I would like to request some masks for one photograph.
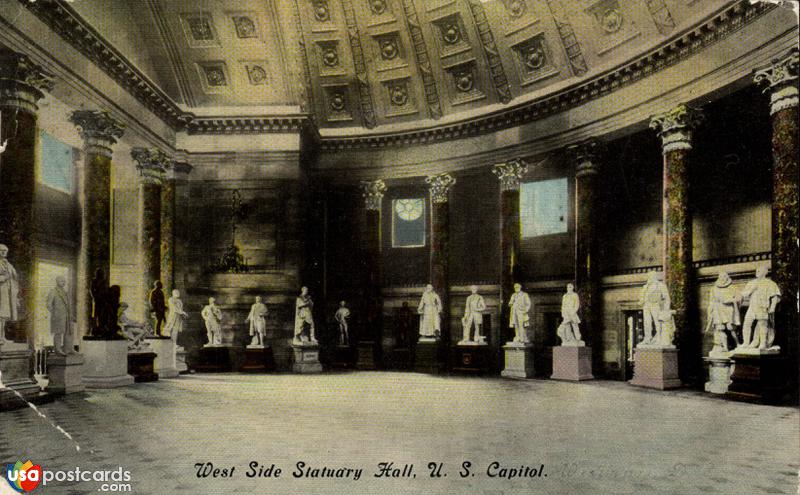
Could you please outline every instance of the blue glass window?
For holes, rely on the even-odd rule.
[[[392,201],[392,247],[420,247],[425,245],[426,230],[425,227],[425,202],[424,198],[410,198],[406,199],[396,199]]]
[[[553,234],[564,233],[568,231],[568,183],[567,178],[521,183],[520,192],[520,209],[521,233],[523,238],[527,238]]]
[[[73,193],[74,175],[74,163],[73,148],[57,139],[45,132],[41,132],[41,170],[40,179],[43,184],[69,193]]]

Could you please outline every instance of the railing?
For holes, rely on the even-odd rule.
[[[35,349],[34,354],[34,375],[47,375],[47,360],[48,354],[54,349],[50,346],[47,347]]]

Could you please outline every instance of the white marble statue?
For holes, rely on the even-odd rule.
[[[300,295],[296,298],[296,307],[294,336],[293,343],[296,345],[309,344],[316,344],[317,340],[315,336],[315,327],[313,317],[313,301],[309,294],[307,287],[302,287]],[[308,326],[308,337],[304,333],[304,327]]]
[[[68,294],[66,290],[66,278],[59,275],[56,279],[56,285],[48,293],[46,303],[46,307],[50,315],[50,331],[53,338],[53,343],[55,352],[60,355],[75,354],[73,342],[73,316]]]
[[[145,341],[146,337],[153,334],[149,322],[141,322],[131,318],[127,311],[131,308],[127,302],[121,302],[119,308],[119,323],[122,333],[129,340],[128,347],[128,351],[144,351],[149,349],[149,344]]]
[[[663,327],[670,325],[674,313],[671,309],[670,298],[667,287],[664,283],[662,273],[651,271],[648,275],[648,279],[641,292],[639,301],[642,306],[644,323],[644,338],[640,345],[649,346],[671,345],[671,338],[668,344],[664,344],[668,339]],[[672,322],[672,330],[674,333],[674,322]]]
[[[511,296],[508,303],[510,309],[509,328],[515,329],[515,336],[512,343],[521,344],[526,344],[529,342],[527,333],[527,329],[529,325],[529,312],[531,308],[531,301],[529,295],[522,290],[521,284],[517,283],[514,286],[514,292]]]
[[[480,343],[485,344],[485,337],[482,333],[483,313],[486,309],[486,305],[483,297],[478,292],[477,286],[473,285],[470,288],[471,294],[467,297],[465,306],[464,315],[462,319],[463,337],[459,344],[470,343]],[[474,327],[474,339],[471,335]]]
[[[775,335],[775,312],[777,305],[780,301],[781,292],[777,284],[767,277],[768,267],[764,265],[756,269],[756,278],[747,283],[742,293],[742,297],[749,300],[749,306],[744,318],[743,329],[743,339],[741,347],[762,350],[771,349],[776,351],[780,350],[778,346],[773,346]],[[755,323],[755,332],[752,328]]]
[[[19,288],[18,275],[15,269],[7,259],[7,256],[9,251],[6,245],[0,243],[0,345],[7,341],[5,337],[5,327],[7,322],[17,320],[19,316]]]
[[[725,354],[729,351],[728,342],[728,333],[738,341],[735,328],[741,324],[739,304],[740,296],[733,287],[731,278],[725,271],[721,271],[709,294],[709,303],[707,311],[708,324],[705,331],[714,331],[714,345],[709,355]]]
[[[339,345],[349,345],[349,324],[348,320],[351,313],[349,308],[347,308],[346,301],[341,301],[340,306],[335,313],[334,318],[338,324],[339,328]]]
[[[171,337],[173,341],[176,341],[179,333],[183,331],[183,326],[185,321],[188,317],[188,313],[184,309],[179,290],[172,290],[171,296],[168,301],[168,308],[169,310],[164,328],[164,332]]]
[[[211,297],[208,300],[208,305],[204,306],[201,311],[201,316],[204,320],[207,333],[208,342],[205,346],[221,345],[222,340],[221,329],[222,317],[223,317],[221,309],[215,304],[215,298]]]
[[[418,314],[422,315],[420,323],[419,333],[421,340],[434,340],[438,338],[441,330],[440,325],[440,315],[442,311],[442,303],[440,297],[435,293],[431,284],[427,284],[425,289],[420,299],[418,307]]]
[[[266,333],[266,317],[268,313],[267,306],[262,301],[261,297],[257,296],[254,303],[251,308],[245,322],[249,322],[249,335],[253,338],[249,346],[264,346],[264,340]]]
[[[584,346],[579,327],[581,321],[578,314],[580,306],[580,302],[578,294],[574,292],[574,285],[570,283],[566,287],[566,292],[562,297],[561,311],[562,321],[557,330],[557,334],[561,341],[561,345],[568,346]]]

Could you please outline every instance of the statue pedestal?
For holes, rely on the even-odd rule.
[[[133,376],[135,382],[150,382],[157,381],[159,376],[154,369],[154,365],[157,353],[148,351],[139,352],[129,352],[127,357],[128,363],[128,373]]]
[[[789,395],[788,380],[789,373],[796,373],[797,369],[789,370],[788,359],[775,351],[765,350],[760,352],[756,349],[749,349],[744,353],[737,349],[732,354],[733,367],[731,375],[731,383],[725,396],[734,400],[767,404],[778,404],[787,400]]]
[[[294,355],[293,372],[304,374],[317,373],[322,372],[322,366],[319,361],[319,344],[315,343],[311,343],[307,344],[293,344],[292,346]]]
[[[730,358],[722,355],[714,356],[713,353],[702,359],[709,365],[709,381],[705,383],[704,389],[707,392],[715,394],[723,394],[727,393],[731,381],[730,377],[731,373],[732,362]]]
[[[146,338],[156,356],[154,364],[154,370],[160,379],[167,378],[174,378],[178,376],[178,371],[176,361],[176,355],[175,344],[171,337],[159,337],[155,336]]]
[[[637,346],[634,350],[634,377],[628,383],[635,386],[664,390],[678,388],[682,386],[678,373],[678,350],[674,347],[649,347]]]
[[[258,345],[248,345],[245,350],[244,360],[238,371],[243,372],[251,372],[255,373],[260,372],[274,371],[275,365],[273,354],[270,346]]]
[[[192,353],[189,357],[189,367],[199,372],[229,372],[233,370],[233,359],[232,355],[234,351],[233,347],[229,345],[215,344],[211,345],[207,345]]]
[[[552,366],[553,372],[550,378],[556,380],[579,381],[594,379],[592,372],[592,353],[591,348],[584,345],[565,345],[554,347],[552,348],[553,356]]]
[[[9,342],[0,346],[0,410],[13,409],[24,406],[25,402],[33,399],[40,394],[40,387],[32,375],[32,367],[31,363],[33,352],[26,343]]]
[[[414,371],[422,373],[437,374],[442,371],[442,364],[440,358],[439,339],[421,339],[417,342],[414,358]]]
[[[83,339],[80,347],[85,360],[83,371],[83,383],[86,388],[112,388],[134,384],[134,378],[128,374],[128,343],[127,339],[115,340],[105,340]]]
[[[501,373],[501,377],[523,379],[532,377],[534,373],[533,346],[529,343],[520,343],[510,342],[503,346],[505,357],[505,366]]]
[[[83,392],[85,388],[82,379],[82,373],[84,362],[84,358],[79,354],[64,355],[52,354],[47,357],[47,373],[49,381],[45,391],[52,394],[61,395]]]
[[[496,355],[494,350],[484,342],[460,342],[451,349],[451,370],[455,372],[474,374],[485,374],[496,368]]]
[[[337,345],[331,349],[330,353],[332,366],[339,369],[351,369],[357,366],[356,365],[361,363],[361,353],[360,351],[361,347],[358,348],[359,352],[357,357],[355,351],[352,347],[345,345]],[[374,370],[374,359],[372,365]],[[368,369],[366,368],[361,368],[359,365],[359,369]]]
[[[187,352],[185,348],[181,346],[176,346],[176,353],[175,351],[176,359],[176,368],[179,374],[188,372],[187,357]]]
[[[375,356],[376,352],[376,343],[373,341],[359,341],[357,347],[356,368],[360,370],[373,370],[377,369]]]

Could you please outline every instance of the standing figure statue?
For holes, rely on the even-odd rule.
[[[644,325],[644,340],[639,344],[646,345],[661,345],[665,340],[664,335],[665,320],[669,326],[672,316],[670,297],[667,288],[663,281],[663,273],[652,271],[648,273],[648,279],[641,292],[639,303],[642,305]]]
[[[476,342],[481,343],[485,343],[485,337],[482,333],[483,313],[486,309],[486,305],[483,297],[478,292],[477,286],[473,285],[470,288],[471,294],[467,297],[465,307],[464,317],[462,318],[463,336],[461,343]],[[475,330],[473,339],[471,336],[473,326]]]
[[[307,287],[302,287],[300,295],[296,298],[296,310],[294,334],[294,338],[293,343],[297,345],[303,344],[304,342],[309,343],[316,344],[317,340],[315,336],[315,329],[313,317],[313,301],[309,294]],[[307,325],[308,329],[308,335],[306,336],[304,330]]]
[[[153,284],[153,289],[149,292],[148,297],[151,312],[153,313],[155,320],[155,336],[162,336],[162,326],[166,320],[166,302],[162,283],[157,279]]]
[[[740,296],[736,293],[729,275],[724,271],[720,271],[718,278],[710,291],[707,313],[708,323],[706,329],[714,331],[714,345],[710,353],[714,354],[729,352],[728,339],[729,334],[738,343],[738,337],[734,328],[741,324],[740,317],[739,302]]]
[[[251,307],[249,314],[246,319],[246,322],[249,322],[249,335],[253,338],[249,346],[264,346],[264,341],[266,333],[266,317],[268,313],[267,305],[263,304],[261,296],[256,296],[255,302]]]
[[[561,341],[561,345],[583,345],[582,337],[579,329],[580,319],[578,313],[580,306],[580,302],[578,294],[574,292],[574,285],[570,283],[566,287],[567,292],[563,295],[561,309],[562,321],[557,330],[557,334]]]
[[[102,269],[98,268],[95,272],[90,285],[90,294],[92,309],[89,335],[97,337],[104,333],[103,329],[104,321],[103,314],[105,310],[107,292],[109,288]]]
[[[164,331],[171,337],[173,341],[176,341],[179,333],[182,332],[184,322],[188,317],[188,315],[184,309],[179,290],[174,289],[168,303],[169,312],[164,327]]]
[[[767,277],[768,268],[765,264],[756,269],[756,278],[747,283],[742,293],[742,297],[749,300],[749,306],[744,319],[742,348],[757,348],[763,350],[771,348],[775,337],[775,311],[781,295],[778,285]],[[754,322],[756,327],[754,333],[753,328]]]
[[[47,309],[50,314],[50,331],[53,338],[54,349],[57,355],[75,354],[72,332],[73,326],[73,317],[71,307],[66,289],[66,278],[59,275],[56,279],[56,286],[51,289],[48,294],[46,304]]]
[[[0,344],[7,342],[5,335],[5,327],[7,322],[17,320],[19,316],[19,284],[17,272],[7,259],[7,256],[9,251],[6,245],[0,243]]]
[[[205,346],[221,345],[222,338],[221,333],[222,313],[220,308],[215,303],[215,298],[211,297],[208,300],[208,305],[204,306],[201,311],[201,316],[204,320],[207,333],[208,342]]]
[[[338,324],[339,328],[339,344],[344,346],[349,345],[349,325],[348,320],[351,313],[345,302],[347,301],[341,301],[340,306],[335,313],[334,318]]]
[[[427,284],[425,289],[420,299],[418,307],[418,314],[422,315],[419,331],[420,338],[428,340],[435,340],[440,334],[440,314],[442,311],[442,303],[440,297],[435,293],[431,284]]]
[[[512,294],[508,303],[510,311],[509,324],[509,328],[513,328],[515,331],[514,343],[525,344],[529,342],[527,332],[527,328],[529,325],[529,312],[531,308],[531,301],[529,295],[522,290],[521,284],[517,283],[514,286],[514,293]]]

